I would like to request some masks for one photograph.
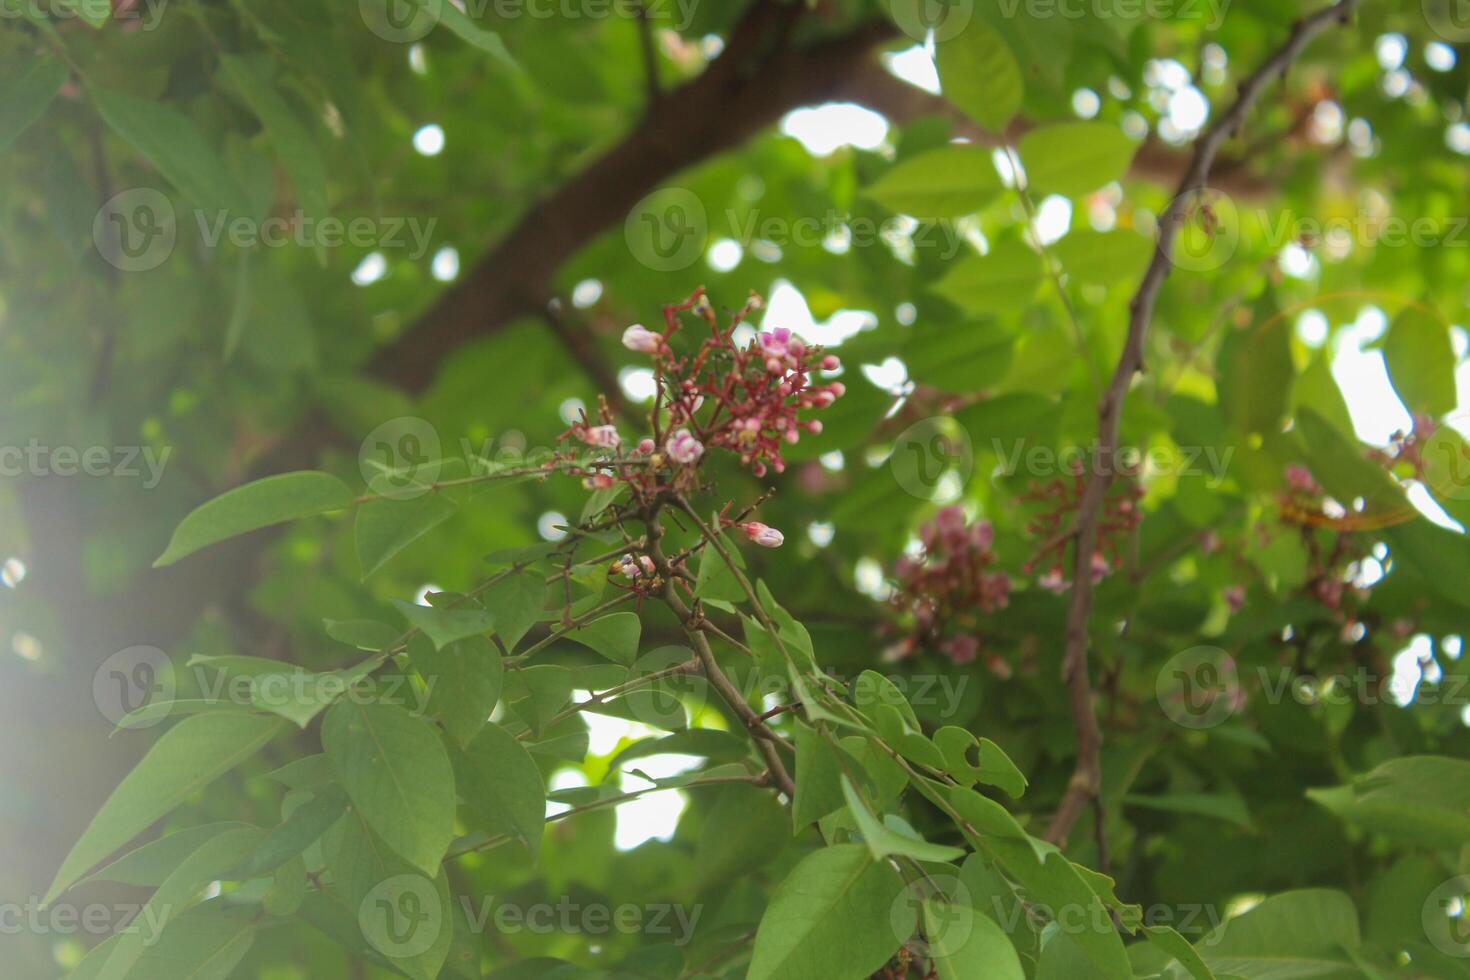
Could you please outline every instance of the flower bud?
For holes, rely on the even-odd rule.
[[[747,534],[751,541],[761,547],[772,548],[780,547],[784,542],[784,535],[778,530],[760,522],[747,522],[738,526]]]
[[[633,351],[646,354],[655,354],[663,348],[663,337],[649,330],[640,324],[635,324],[628,327],[622,335],[622,342],[625,347]]]

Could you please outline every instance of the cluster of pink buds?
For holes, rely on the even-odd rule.
[[[1042,539],[1041,549],[1023,568],[1029,574],[1043,564],[1047,569],[1037,577],[1037,585],[1047,591],[1061,595],[1071,587],[1064,567],[1072,522],[1086,486],[1081,464],[1073,465],[1071,476],[1033,486],[1018,499],[1023,502],[1040,503],[1045,507],[1028,522],[1028,531]],[[1118,477],[1105,499],[1097,526],[1097,546],[1089,561],[1089,572],[1093,585],[1097,584],[1121,566],[1120,544],[1138,524],[1142,516],[1137,504],[1144,491],[1129,475]]]
[[[987,521],[968,523],[960,506],[945,507],[920,529],[921,556],[900,558],[893,569],[898,585],[893,601],[913,622],[913,631],[889,650],[890,657],[909,657],[921,647],[940,650],[958,665],[975,661],[981,652],[978,614],[988,614],[1007,607],[1012,583],[1006,572],[990,570],[996,562],[993,526]],[[987,666],[999,676],[1010,676],[1010,664],[992,652],[987,658]]]
[[[609,574],[626,580],[628,589],[641,596],[658,593],[664,584],[651,557],[645,554],[637,555],[630,553],[612,561],[608,568]]]
[[[1299,464],[1288,464],[1284,470],[1284,477],[1289,493],[1310,498],[1322,497],[1324,491],[1316,481],[1308,468]]]
[[[846,391],[842,382],[812,383],[815,371],[834,372],[842,368],[838,358],[806,344],[786,327],[761,332],[753,342],[742,347],[734,339],[735,328],[762,303],[755,295],[723,328],[701,289],[683,304],[665,308],[666,329],[662,335],[636,324],[622,335],[625,347],[652,356],[658,387],[657,411],[666,411],[671,434],[664,448],[674,462],[691,466],[709,447],[731,450],[758,476],[786,469],[781,447],[797,443],[803,433],[816,434],[822,430],[821,421],[803,417],[804,412],[828,407]],[[681,356],[670,342],[680,328],[678,315],[689,311],[705,319],[711,331],[694,352]]]
[[[696,469],[712,448],[732,452],[759,477],[786,469],[781,449],[823,429],[821,422],[806,415],[829,406],[846,391],[841,381],[813,382],[814,373],[840,371],[839,359],[807,344],[785,327],[762,332],[751,343],[737,344],[734,333],[748,315],[763,305],[755,295],[722,326],[701,286],[687,301],[664,307],[665,328],[661,333],[635,323],[622,332],[624,347],[651,357],[657,393],[650,419],[653,436],[639,439],[631,452],[627,451],[605,400],[600,402],[597,421],[585,416],[561,435],[608,454],[589,459],[563,451],[553,465],[584,476],[589,487],[604,488],[623,481],[633,487],[636,499],[646,502],[666,491],[684,492],[699,487]],[[707,323],[709,333],[694,344],[675,343],[684,313],[697,316]],[[772,545],[774,531],[757,543]]]

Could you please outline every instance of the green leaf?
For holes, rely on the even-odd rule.
[[[965,852],[962,848],[934,844],[924,840],[916,834],[904,832],[885,822],[881,824],[860,798],[847,776],[842,774],[840,781],[844,798],[864,841],[876,862],[893,855],[909,857],[922,861],[947,862],[963,857]]]
[[[972,980],[983,977],[987,980],[1025,980],[1026,976],[1016,951],[1007,935],[991,918],[963,905],[954,905],[932,897],[923,902],[922,921],[937,980]]]
[[[732,784],[720,789],[704,825],[695,850],[694,864],[698,871],[699,888],[704,889],[753,872],[778,857],[791,837],[790,819],[785,808],[770,791],[748,785]]]
[[[382,651],[396,644],[402,632],[384,623],[371,620],[336,620],[326,619],[324,623],[327,634],[334,639],[366,651]]]
[[[506,577],[483,593],[481,600],[486,609],[490,612],[495,625],[495,631],[508,653],[512,652],[541,615],[546,602],[546,584],[541,577],[532,573],[518,573]]]
[[[1245,329],[1228,329],[1217,356],[1218,394],[1220,406],[1226,418],[1243,432],[1269,434],[1278,433],[1291,404],[1294,369],[1291,354],[1291,325],[1287,317],[1274,314],[1274,302],[1266,298],[1256,305],[1257,318]]]
[[[998,745],[989,739],[978,739],[967,730],[956,726],[946,726],[934,732],[933,741],[943,755],[945,771],[967,786],[979,781],[998,786],[1014,799],[1024,795],[1027,781],[1024,775]],[[971,761],[972,750],[976,759]]]
[[[439,6],[440,23],[473,47],[492,55],[496,61],[505,67],[516,69],[518,66],[498,34],[481,28],[452,2],[441,2]]]
[[[1100,122],[1078,121],[1054,124],[1031,130],[1021,137],[1018,146],[1029,189],[1038,192],[1075,196],[1090,192],[1106,184],[1124,178],[1138,145],[1114,124]]]
[[[1324,889],[1308,889],[1275,895],[1237,918],[1231,919],[1203,938],[1196,947],[1215,974],[1230,974],[1259,980],[1330,976],[1337,978],[1355,975],[1344,952],[1356,948],[1360,941],[1356,909],[1349,898],[1341,892]]]
[[[154,944],[145,949],[134,966],[132,975],[157,980],[226,980],[250,950],[257,930],[256,911],[250,908],[201,908],[186,913]]]
[[[953,263],[943,278],[933,286],[933,291],[967,312],[978,315],[1019,311],[1032,303],[1045,277],[1041,256],[1021,242],[1009,239],[1000,242],[985,256],[968,256]]]
[[[442,743],[429,725],[400,707],[384,704],[358,704],[344,700],[327,712],[322,725],[322,741],[327,757],[356,809],[367,823],[397,854],[429,876],[435,874],[454,833],[454,774]]]
[[[270,888],[261,898],[261,906],[272,916],[285,917],[295,915],[304,901],[309,887],[309,882],[305,858],[299,854],[280,866],[273,874]]]
[[[911,333],[903,348],[901,357],[912,381],[947,392],[968,393],[987,389],[1004,378],[1011,365],[1015,339],[1011,332],[993,320],[943,326],[918,324],[910,328]]]
[[[135,918],[142,925],[138,930],[126,933],[97,975],[98,980],[121,980],[125,977],[152,975],[134,971],[135,966],[152,946],[173,939],[169,934],[180,930],[169,928],[206,886],[226,876],[261,840],[263,832],[256,828],[248,827],[240,830],[228,831],[205,843],[181,863],[161,884]]]
[[[1328,789],[1309,789],[1306,795],[1343,819],[1400,844],[1423,849],[1455,848],[1470,840],[1470,761],[1440,756],[1411,756],[1389,760],[1347,785]]]
[[[703,598],[739,603],[747,600],[747,595],[733,571],[715,547],[706,547],[701,552],[694,593]],[[739,549],[730,547],[727,536],[717,529],[716,534],[724,545],[726,553],[730,554],[737,567],[743,569],[745,565]]]
[[[946,146],[927,151],[898,163],[866,189],[866,194],[890,210],[928,220],[959,217],[973,213],[992,200],[1004,189],[988,148],[968,144]]]
[[[190,855],[206,842],[226,831],[245,828],[250,825],[237,822],[219,822],[192,827],[169,834],[136,849],[81,880],[78,885],[96,881],[107,881],[143,887],[156,887]]]
[[[796,865],[777,889],[765,911],[756,934],[747,980],[861,980],[880,968],[913,931],[917,913],[911,908],[894,911],[906,886],[897,872],[885,862],[875,862],[863,845],[845,844],[818,850]]]
[[[41,117],[66,81],[69,73],[64,63],[53,57],[42,57],[34,60],[19,77],[0,84],[0,153],[4,152],[28,127]],[[6,57],[17,57],[13,52]]]
[[[206,666],[216,668],[221,674],[217,681],[221,690],[231,688],[231,694],[221,704],[235,704],[242,700],[256,708],[279,715],[304,728],[323,710],[383,664],[383,656],[371,657],[351,667],[325,672],[312,672],[290,664],[258,657],[194,655],[189,662],[190,667]],[[246,692],[233,692],[233,686],[241,680],[249,686]]]
[[[812,727],[796,721],[796,769],[795,773],[796,791],[792,805],[794,830],[799,833],[809,824],[842,807],[845,803],[841,767],[834,747]]]
[[[355,523],[356,549],[364,580],[410,544],[456,513],[457,505],[442,494],[430,493],[405,499],[375,498],[358,507]]]
[[[416,637],[408,646],[409,657],[429,688],[428,711],[437,717],[459,745],[466,746],[487,722],[500,697],[504,670],[500,655],[487,637],[473,636],[450,644],[440,649],[422,637]]]
[[[1135,289],[1153,253],[1155,243],[1143,236],[1128,230],[1099,231],[1081,229],[1070,232],[1051,246],[1051,252],[1061,265],[1068,278],[1080,282],[1122,287],[1127,290]]]
[[[986,129],[1000,134],[1021,107],[1024,94],[1024,83],[1019,63],[1001,35],[981,20],[973,19],[952,38],[939,41],[935,57],[943,95]]]
[[[437,648],[442,648],[449,644],[475,635],[487,633],[494,627],[494,619],[490,613],[482,609],[466,606],[447,608],[420,605],[395,598],[393,603],[410,623],[430,639]]]
[[[300,471],[265,478],[235,488],[199,506],[180,522],[165,551],[154,563],[154,567],[163,567],[212,544],[261,528],[351,506],[355,498],[349,488],[336,477],[317,471]]]
[[[1195,980],[1217,980],[1216,976],[1197,951],[1181,934],[1171,927],[1163,926],[1145,926],[1142,930],[1150,942],[1168,956],[1179,963],[1190,975]]]
[[[191,716],[166,732],[109,796],[64,861],[43,902],[48,904],[93,866],[197,792],[250,757],[283,729],[280,718],[232,713]]]
[[[616,663],[631,664],[637,658],[639,641],[641,634],[641,622],[637,614],[629,612],[608,614],[582,627],[563,633],[564,637],[586,646]]]
[[[336,786],[329,786],[293,811],[282,823],[272,829],[251,855],[234,873],[245,879],[261,876],[275,870],[299,855],[320,838],[345,812],[347,801],[345,794]]]
[[[63,9],[73,11],[75,15],[94,29],[101,29],[112,16],[112,5],[111,0],[57,0],[59,7]]]
[[[317,142],[277,88],[271,76],[270,60],[263,56],[245,56],[221,54],[220,62],[238,94],[265,126],[295,190],[300,208],[308,217],[321,218],[328,214],[326,167],[317,148]]]
[[[1453,410],[1457,403],[1455,371],[1456,362],[1447,322],[1425,307],[1412,303],[1395,316],[1382,341],[1383,354],[1394,389],[1410,412],[1437,417]]]
[[[1198,814],[1230,822],[1247,831],[1254,831],[1255,825],[1244,802],[1238,795],[1223,793],[1161,793],[1157,794],[1127,794],[1122,797],[1122,802],[1127,805],[1169,812]]]
[[[159,101],[140,98],[97,85],[90,93],[99,113],[107,125],[154,165],[179,191],[212,220],[222,212],[233,218],[249,216],[252,212],[245,194],[219,156],[210,146],[196,123],[176,109]]]
[[[360,812],[352,809],[323,842],[323,852],[332,877],[325,905],[309,895],[301,914],[361,958],[384,962],[415,980],[436,980],[447,957],[453,933],[449,919],[453,904],[445,871],[441,868],[432,879],[417,872],[369,829]]]
[[[466,802],[481,818],[492,833],[503,833],[519,838],[533,855],[538,852],[545,819],[545,786],[539,769],[522,744],[497,725],[489,723],[455,760],[460,792]]]

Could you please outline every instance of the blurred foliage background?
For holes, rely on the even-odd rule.
[[[143,644],[172,654],[246,653],[328,668],[349,659],[321,621],[379,617],[390,598],[474,585],[488,551],[530,543],[586,499],[576,481],[514,484],[481,496],[364,581],[347,520],[328,516],[218,546],[167,569],[150,568],[180,518],[200,502],[255,476],[318,467],[359,485],[367,435],[393,418],[425,419],[446,456],[548,447],[599,391],[635,418],[650,378],[618,336],[703,284],[722,310],[764,294],[763,326],[788,326],[842,355],[847,393],[779,477],[718,469],[714,505],[776,489],[761,518],[786,532],[786,547],[749,558],[842,677],[870,668],[967,678],[957,712],[942,719],[998,741],[1031,779],[1026,808],[1045,815],[1064,791],[1075,743],[1058,673],[1066,599],[1038,587],[1028,487],[1063,474],[1012,454],[1090,445],[1099,383],[1115,365],[1153,230],[1185,168],[1192,139],[1314,4],[1276,0],[1168,4],[1158,15],[1122,16],[1125,5],[1077,4],[1075,17],[974,5],[1015,56],[1025,98],[1003,134],[943,98],[913,5],[856,0],[653,3],[642,20],[587,3],[543,15],[485,4],[405,42],[377,6],[302,0],[116,0],[110,17],[71,0],[0,0],[0,446],[106,447],[104,475],[64,475],[62,459],[14,465],[0,480],[0,710],[7,748],[0,763],[0,896],[37,895],[98,804],[154,735],[111,732],[94,699],[94,673],[113,654]],[[1241,897],[1325,885],[1358,898],[1365,934],[1388,951],[1422,942],[1416,912],[1465,826],[1468,788],[1447,804],[1449,838],[1368,830],[1303,797],[1400,755],[1466,755],[1464,700],[1404,706],[1415,691],[1460,689],[1470,492],[1399,467],[1390,518],[1338,451],[1412,428],[1411,411],[1456,428],[1466,402],[1468,72],[1454,22],[1432,5],[1371,3],[1313,45],[1228,143],[1187,233],[1198,252],[1162,288],[1142,374],[1125,407],[1124,441],[1201,465],[1150,474],[1125,569],[1099,584],[1092,653],[1105,729],[1106,838],[1083,817],[1068,856],[1093,867],[1106,855],[1128,901],[1227,908]],[[1018,585],[1009,609],[986,622],[982,643],[1014,666],[1012,678],[928,652],[885,667],[888,572],[938,505],[956,501],[996,525],[996,554]],[[1116,126],[1135,146],[1126,176],[1080,191],[1023,198],[1002,188],[960,219],[903,218],[866,191],[897,165],[957,138],[996,150],[1037,126],[1082,118]],[[753,913],[795,855],[769,843],[770,867],[727,881],[694,880],[696,839],[715,811],[711,797],[692,795],[672,837],[617,851],[611,811],[549,828],[538,866],[509,853],[461,868],[468,889],[638,895],[686,880],[731,922]],[[1204,732],[1173,726],[1153,701],[1160,664],[1201,643],[1228,649],[1242,669],[1288,665],[1307,678],[1366,668],[1400,693],[1380,699],[1253,698],[1237,718]],[[1306,465],[1345,504],[1366,495],[1346,611],[1315,598],[1312,536],[1282,522],[1278,502],[1289,465]],[[361,977],[323,936],[300,925],[261,938],[238,976]],[[251,220],[363,222],[358,242],[210,240],[219,210]],[[117,216],[132,221],[139,190],[159,193],[173,214],[171,247],[135,256],[116,252]],[[215,785],[194,816],[275,822],[278,790],[242,778]],[[61,976],[94,937],[24,935],[7,959],[19,977]],[[964,275],[966,256],[1010,254],[1041,237],[1067,277]],[[541,954],[592,963],[585,938],[560,935],[485,947],[489,965]],[[893,454],[921,434],[968,434],[922,481]],[[629,734],[575,766],[594,783]],[[1412,782],[1394,806],[1422,812],[1434,787]]]

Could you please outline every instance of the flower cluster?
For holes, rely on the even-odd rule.
[[[893,601],[913,622],[913,631],[888,651],[895,658],[910,656],[922,647],[940,650],[958,665],[975,661],[981,649],[976,632],[979,613],[992,613],[1008,605],[1012,582],[1006,572],[991,570],[996,562],[993,527],[987,520],[969,524],[960,506],[945,507],[920,529],[921,556],[900,558],[893,569],[898,585]],[[987,658],[987,665],[1000,676],[1009,676],[1009,664],[992,652]]]
[[[1070,529],[1084,492],[1086,482],[1081,464],[1074,464],[1071,475],[1033,486],[1018,499],[1023,502],[1043,504],[1043,508],[1027,525],[1028,532],[1043,539],[1041,549],[1023,568],[1029,574],[1044,563],[1047,569],[1037,578],[1038,587],[1062,595],[1070,586],[1064,568]],[[1121,565],[1120,544],[1138,524],[1142,516],[1137,504],[1144,491],[1132,478],[1120,477],[1104,499],[1097,526],[1097,542],[1089,564],[1092,583],[1096,584]]]
[[[736,343],[735,331],[762,302],[756,295],[722,327],[702,288],[683,303],[664,307],[665,329],[660,333],[636,323],[621,335],[624,347],[652,358],[657,393],[651,419],[653,436],[639,440],[631,451],[623,451],[624,443],[606,403],[601,403],[598,421],[585,417],[561,435],[609,455],[585,465],[583,475],[594,489],[626,481],[645,499],[665,490],[685,491],[697,485],[694,469],[712,448],[732,452],[758,477],[785,470],[782,447],[797,443],[803,433],[819,434],[823,423],[806,415],[829,406],[846,391],[842,381],[814,382],[815,373],[840,371],[841,362],[783,328],[762,332],[747,344]],[[680,350],[681,314],[692,314],[706,321],[710,332],[692,349]],[[768,534],[756,543],[772,541]]]
[[[624,346],[652,357],[659,393],[658,409],[666,413],[670,434],[663,446],[669,458],[682,465],[693,465],[709,447],[731,450],[758,476],[785,470],[781,447],[798,442],[802,433],[820,433],[821,421],[800,417],[804,410],[827,408],[846,391],[841,381],[813,384],[812,375],[818,370],[831,373],[841,368],[839,359],[805,343],[785,327],[763,332],[743,347],[734,340],[734,331],[751,311],[761,308],[761,300],[756,296],[722,329],[701,290],[685,303],[665,308],[666,330],[660,335],[637,323],[623,333]],[[680,356],[671,340],[680,329],[678,314],[688,310],[706,319],[711,331],[694,352]]]

